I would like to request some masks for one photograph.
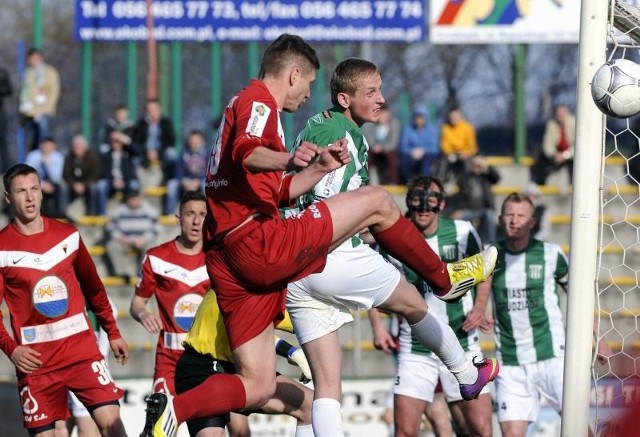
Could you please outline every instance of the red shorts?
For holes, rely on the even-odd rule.
[[[174,381],[175,377],[175,371],[176,365],[183,351],[173,350],[169,350],[162,353],[156,353],[156,359],[153,380],[154,379],[152,393],[167,393],[172,395],[176,394]]]
[[[27,375],[19,379],[18,386],[21,403],[23,407],[24,426],[30,430],[53,427],[55,421],[68,419],[70,414],[67,403],[67,391],[72,391],[89,411],[102,405],[117,404],[123,393],[122,389],[116,386],[111,376],[109,369],[103,356],[98,354],[94,360],[87,360],[56,370],[40,374]]]
[[[297,217],[284,220],[265,217],[257,217],[224,239],[221,244],[210,249],[206,255],[207,270],[221,310],[232,350],[260,334],[269,325],[283,318],[287,284],[323,270],[333,236],[333,226],[329,211],[324,203],[315,203]]]

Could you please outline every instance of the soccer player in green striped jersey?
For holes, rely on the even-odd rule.
[[[501,210],[500,223],[504,230],[505,238],[493,244],[498,250],[498,260],[493,278],[478,285],[478,289],[490,288],[493,303],[494,327],[496,342],[496,354],[502,367],[496,382],[496,407],[502,433],[506,437],[526,437],[529,423],[536,421],[539,413],[540,397],[544,396],[551,406],[561,413],[564,363],[565,335],[564,322],[557,289],[567,290],[569,268],[567,258],[559,245],[533,238],[532,232],[536,224],[533,200],[525,194],[511,193],[504,199]],[[596,345],[596,357],[601,364],[605,363],[611,354],[611,348],[602,336]],[[597,335],[595,323],[593,335]]]
[[[464,403],[454,376],[433,352],[418,342],[407,323],[404,319],[400,324],[398,366],[393,390],[394,396],[395,437],[414,437],[418,435],[423,411],[429,418],[436,388],[440,382],[459,434],[492,437],[492,407],[489,387],[485,386],[476,400]],[[406,204],[408,209],[408,217],[443,261],[451,262],[480,252],[482,245],[477,232],[470,222],[443,217],[440,213],[445,207],[444,188],[440,180],[427,176],[419,176],[411,179],[407,184]],[[485,287],[482,293],[470,292],[455,303],[446,303],[437,298],[426,283],[409,268],[392,259],[392,263],[402,270],[407,280],[418,289],[426,301],[430,311],[445,322],[452,328],[469,359],[481,361],[483,357],[480,345],[478,327],[486,323],[485,313],[490,291]],[[383,350],[388,343],[388,331],[380,326],[374,314],[370,314],[374,333],[374,343]]]
[[[525,437],[529,423],[537,421],[542,395],[557,412],[561,413],[565,340],[563,319],[558,289],[566,290],[568,279],[568,260],[559,245],[535,239],[531,234],[535,225],[534,206],[529,197],[518,193],[512,193],[506,197],[502,205],[500,223],[504,230],[505,239],[494,243],[499,252],[498,266],[493,278],[478,288],[491,287],[495,325],[496,353],[501,365],[501,371],[496,380],[496,392],[497,412],[502,432],[505,437]]]
[[[317,437],[339,437],[343,435],[340,411],[342,362],[338,329],[352,320],[350,310],[377,308],[403,316],[410,323],[412,331],[420,342],[439,356],[456,377],[456,386],[461,396],[467,399],[475,399],[483,388],[498,372],[497,361],[472,361],[461,347],[452,329],[439,318],[427,310],[427,305],[414,286],[408,283],[394,267],[354,235],[342,243],[330,252],[323,270],[291,283],[287,286],[287,308],[291,317],[296,335],[309,361],[314,383],[314,400],[312,410],[313,431]],[[323,199],[329,202],[340,195],[347,195],[368,184],[369,175],[367,165],[368,145],[361,130],[362,124],[378,120],[381,105],[385,102],[381,92],[382,80],[378,68],[372,63],[363,59],[349,58],[339,63],[334,70],[330,81],[332,108],[310,118],[296,142],[295,148],[309,141],[322,148],[345,138],[351,157],[349,164],[325,175],[302,201],[302,206],[312,211]],[[404,260],[409,263],[428,259],[426,254],[416,254]],[[379,235],[372,232],[377,241],[384,247]],[[430,249],[430,255],[442,262],[435,252]],[[425,243],[412,237],[411,243]],[[418,234],[407,220],[412,233]]]

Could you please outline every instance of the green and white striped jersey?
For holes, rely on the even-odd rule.
[[[427,236],[426,240],[430,246],[440,257],[444,262],[452,262],[481,252],[481,243],[477,232],[470,222],[438,216],[438,229],[434,234]],[[462,328],[466,315],[473,307],[476,293],[475,289],[466,294],[461,300],[455,303],[447,303],[436,297],[427,284],[420,277],[407,267],[403,266],[404,273],[408,281],[414,285],[424,296],[431,311],[452,328],[459,340],[464,350],[468,351],[470,345],[479,342],[479,335],[477,329],[466,332]],[[431,354],[432,352],[420,343],[413,335],[407,322],[403,321],[400,328],[400,341],[401,353],[408,352],[420,355]]]
[[[331,108],[315,115],[308,120],[305,127],[298,136],[291,150],[294,151],[304,140],[322,147],[326,147],[341,139],[347,139],[351,158],[350,163],[326,175],[306,194],[297,199],[297,208],[290,208],[283,211],[285,217],[295,214],[307,207],[314,202],[323,200],[336,194],[342,192],[350,191],[369,184],[369,175],[367,163],[369,147],[363,134],[359,127],[334,108]],[[360,238],[354,237],[354,245],[360,244]]]
[[[499,254],[492,282],[492,294],[495,323],[494,329],[497,347],[496,353],[503,365],[518,365],[534,363],[543,360],[564,355],[565,339],[563,318],[557,289],[557,285],[567,286],[568,262],[566,256],[557,244],[532,239],[524,251],[514,253],[507,251],[504,240],[495,244]]]

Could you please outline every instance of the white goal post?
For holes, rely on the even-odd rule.
[[[606,61],[606,49],[609,0],[582,0],[581,5],[579,52],[579,64],[577,92],[576,131],[571,221],[569,289],[567,304],[567,338],[565,359],[561,434],[565,437],[587,436],[590,394],[595,292],[596,288],[599,223],[601,196],[601,174],[603,166],[604,126],[604,115],[596,107],[591,97],[590,84],[595,71]]]

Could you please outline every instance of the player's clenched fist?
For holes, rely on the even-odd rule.
[[[318,151],[318,146],[314,144],[307,141],[303,141],[296,149],[290,161],[290,166],[301,168],[305,168],[316,158]]]
[[[334,170],[339,168],[344,165],[349,163],[351,159],[350,153],[348,149],[348,139],[341,139],[325,148],[320,148],[320,159],[319,157],[320,164],[327,168]]]

